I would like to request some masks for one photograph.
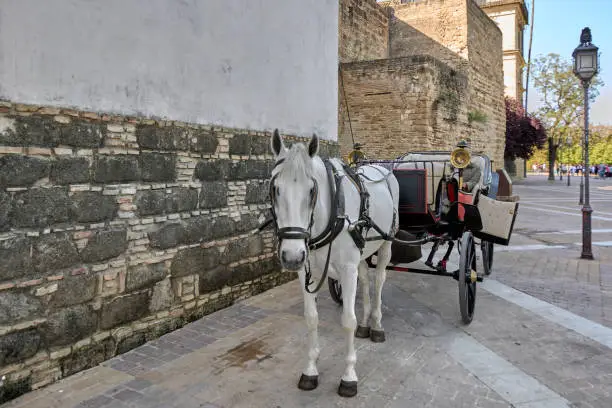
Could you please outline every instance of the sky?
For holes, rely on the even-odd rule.
[[[534,25],[533,29],[532,58],[550,53],[557,53],[571,62],[573,49],[579,45],[580,34],[583,27],[590,27],[592,35],[593,44],[599,47],[600,55],[600,77],[604,83],[596,100],[591,106],[590,113],[590,120],[592,124],[612,125],[612,0],[529,0],[529,3],[535,1]],[[537,108],[539,100],[537,93],[533,86],[533,77],[530,77],[528,108],[530,112]],[[524,57],[527,59],[530,26],[526,26],[524,33]]]

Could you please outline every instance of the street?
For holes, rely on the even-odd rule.
[[[321,352],[318,364],[319,387],[309,393],[296,388],[304,361],[306,328],[302,312],[302,299],[298,282],[293,281],[208,316],[91,369],[7,403],[4,408],[189,407],[223,408],[238,407],[361,407],[416,408],[501,407],[532,408],[593,407],[610,408],[612,398],[612,180],[591,180],[591,193],[594,261],[579,260],[581,245],[581,212],[578,204],[579,178],[573,177],[569,188],[565,180],[549,183],[544,176],[532,176],[514,186],[514,193],[520,196],[519,211],[510,247],[495,246],[493,273],[478,287],[474,320],[468,327],[460,324],[457,283],[454,279],[389,271],[383,295],[383,320],[387,342],[375,344],[368,339],[356,339],[359,392],[353,400],[339,397],[336,392],[344,368],[345,350],[339,310],[324,286],[318,303]],[[359,291],[357,313],[361,312]]]

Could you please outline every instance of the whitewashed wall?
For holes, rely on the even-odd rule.
[[[23,103],[73,107],[85,110],[164,117],[176,120],[262,130],[278,129],[305,137],[316,131],[324,139],[337,140],[338,0],[235,0],[229,1],[193,0],[0,0],[0,98]]]
[[[516,18],[516,13],[513,11],[503,11],[505,12],[491,13],[488,15],[497,23],[500,28],[502,32],[503,38],[503,50],[514,50],[518,49],[517,38],[517,30],[518,30]]]

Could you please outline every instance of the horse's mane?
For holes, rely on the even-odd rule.
[[[301,143],[295,143],[286,152],[282,158],[284,161],[280,167],[279,174],[291,179],[296,179],[305,177],[309,179],[312,178],[313,172],[311,159],[307,152],[306,147]]]

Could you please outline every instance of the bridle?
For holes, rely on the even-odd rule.
[[[372,180],[364,175],[355,173],[350,167],[343,165],[343,171],[338,171],[329,159],[323,161],[327,174],[330,198],[330,214],[326,227],[318,236],[312,237],[311,233],[314,222],[314,212],[318,196],[318,182],[312,177],[313,186],[310,192],[310,200],[309,204],[310,220],[307,228],[293,226],[278,228],[277,215],[275,211],[276,199],[279,192],[275,183],[278,173],[272,176],[269,186],[269,192],[272,217],[267,220],[257,229],[261,230],[273,222],[280,247],[283,239],[297,239],[304,240],[307,251],[316,250],[328,245],[326,261],[322,271],[322,276],[314,290],[310,290],[311,278],[310,262],[308,251],[306,255],[305,276],[304,287],[305,291],[312,294],[317,292],[326,280],[330,260],[333,241],[346,229],[351,236],[358,249],[362,251],[366,242],[381,239],[389,241],[394,241],[397,214],[395,210],[390,234],[384,231],[373,222],[369,216],[368,193],[362,184],[361,177],[374,182],[386,180],[388,185],[387,174],[379,180]],[[358,220],[351,222],[345,212],[345,199],[341,181],[348,176],[360,195],[360,207]],[[375,229],[381,237],[364,238],[363,230],[371,228]],[[274,164],[272,171],[286,160],[282,158]]]
[[[304,288],[306,292],[312,294],[319,291],[326,279],[331,256],[332,242],[342,231],[348,219],[344,212],[344,196],[341,190],[341,184],[344,176],[335,171],[334,167],[329,160],[325,160],[324,164],[326,168],[329,183],[331,202],[330,218],[325,228],[318,236],[312,237],[311,232],[314,222],[314,212],[318,196],[319,187],[316,179],[311,177],[313,184],[310,194],[309,208],[310,212],[310,220],[308,228],[296,227],[288,227],[278,228],[277,216],[275,212],[276,198],[279,188],[274,184],[278,173],[273,176],[270,181],[270,193],[272,218],[264,226],[270,222],[274,223],[279,241],[279,249],[283,239],[303,239],[307,251],[318,249],[328,245],[327,254],[322,276],[314,290],[310,289],[312,275],[308,251],[306,255],[305,276]],[[284,162],[284,158],[276,162],[272,170]]]
[[[315,238],[313,243],[311,237],[311,232],[314,221],[314,212],[318,196],[318,185],[317,180],[311,177],[313,184],[310,194],[309,206],[310,214],[310,221],[307,229],[300,227],[288,227],[278,228],[277,216],[275,211],[276,199],[278,192],[278,187],[274,184],[278,173],[271,178],[269,191],[271,203],[272,220],[275,226],[279,242],[278,246],[279,250],[283,239],[303,239],[305,244],[306,250],[316,249],[324,242],[320,239],[323,235],[328,233],[328,229],[320,236]],[[305,291],[312,294],[318,292],[326,279],[331,253],[331,244],[330,242],[325,267],[323,272],[323,276],[314,290],[308,288],[312,283],[311,278],[312,276],[310,267],[309,254],[306,252],[305,280],[304,287]],[[280,159],[275,164],[272,170],[277,166],[283,163],[286,159]]]
[[[277,172],[271,179],[269,187],[269,194],[271,201],[271,206],[272,218],[276,228],[279,241],[286,239],[303,239],[308,249],[309,247],[311,236],[311,230],[314,223],[314,211],[318,195],[318,184],[316,180],[311,177],[313,183],[313,187],[310,192],[309,208],[310,214],[310,219],[308,228],[297,227],[293,226],[288,227],[278,228],[277,216],[275,211],[276,197],[278,194],[278,187],[274,184],[278,174]],[[286,159],[282,158],[276,162],[273,168],[283,163]]]

